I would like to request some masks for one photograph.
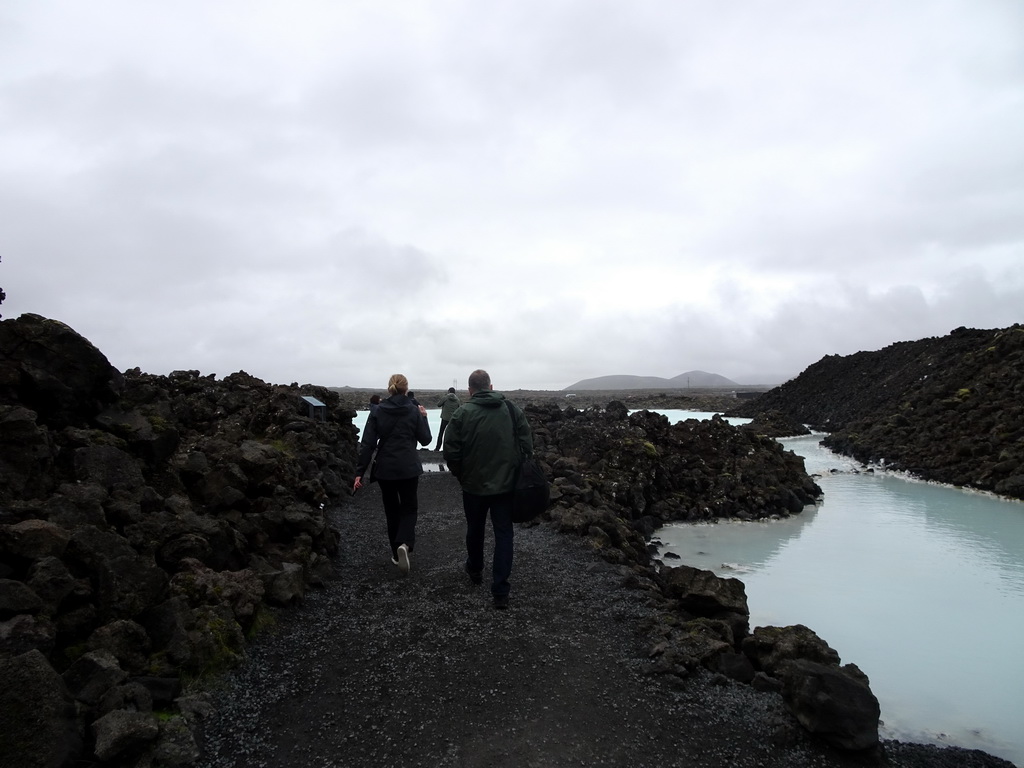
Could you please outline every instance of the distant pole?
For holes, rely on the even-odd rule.
[[[690,390],[690,378],[688,375],[687,380],[687,389]]]

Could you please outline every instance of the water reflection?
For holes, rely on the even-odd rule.
[[[686,564],[712,571],[723,571],[722,575],[737,575],[750,572],[771,562],[792,538],[800,536],[804,528],[814,522],[817,508],[807,507],[802,513],[786,519],[758,521],[723,521],[715,523],[676,524],[662,527],[655,536],[662,543],[664,552],[676,555]],[[675,560],[670,557],[664,561],[670,566]],[[723,553],[728,553],[728,558],[723,561]]]

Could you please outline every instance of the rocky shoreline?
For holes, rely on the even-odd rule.
[[[1024,499],[1024,326],[1018,324],[1004,329],[955,329],[948,336],[896,343],[880,350],[846,356],[828,355],[790,381],[752,401],[735,405],[728,412],[738,416],[755,417],[770,412],[829,433],[822,444],[863,463],[911,473],[923,479]]]
[[[326,588],[336,571],[341,533],[328,514],[345,503],[355,456],[354,412],[336,391],[314,386],[272,386],[240,371],[219,381],[191,370],[156,377],[134,369],[120,374],[93,345],[60,322],[27,315],[0,323],[0,674],[12,684],[0,691],[0,763],[30,767],[72,765],[185,766],[200,757],[193,730],[206,706],[192,694],[245,657],[251,640],[303,601],[308,588]],[[742,583],[688,567],[666,568],[654,561],[651,536],[662,523],[676,521],[796,515],[821,494],[800,459],[757,429],[736,429],[719,418],[671,425],[665,417],[613,401],[581,409],[552,399],[525,400],[539,458],[553,481],[552,504],[542,526],[578,537],[654,613],[643,629],[657,674],[683,681],[704,676],[776,696],[814,739],[864,759],[885,759],[878,747],[877,703],[864,676],[806,627],[749,629]]]

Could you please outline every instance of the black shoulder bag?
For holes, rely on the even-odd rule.
[[[516,472],[516,479],[513,491],[512,522],[528,522],[546,510],[550,499],[550,491],[548,482],[533,456],[523,456],[517,433],[515,413],[511,402],[506,400],[511,422],[514,443],[520,459]]]

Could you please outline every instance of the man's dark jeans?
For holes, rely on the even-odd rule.
[[[393,558],[397,558],[397,547],[404,543],[411,553],[415,543],[415,528],[417,520],[418,506],[417,490],[418,486],[418,476],[409,479],[399,480],[379,480],[380,489],[387,522],[388,535]]]
[[[512,571],[514,527],[511,519],[512,493],[484,496],[472,494],[463,491],[464,510],[467,522],[466,546],[467,552],[466,570],[471,573],[480,573],[483,568],[483,548],[488,511],[490,515],[495,541],[492,569],[492,582],[491,591],[494,596],[508,596],[510,589],[509,578]]]

